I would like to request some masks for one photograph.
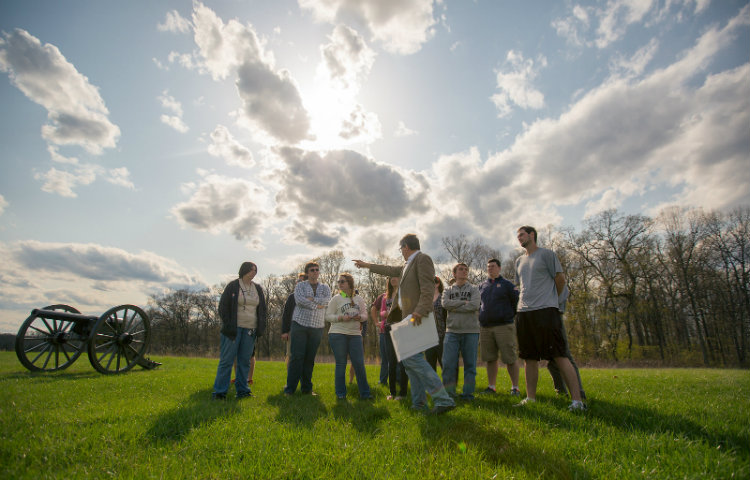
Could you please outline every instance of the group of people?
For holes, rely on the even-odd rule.
[[[570,351],[562,318],[568,293],[561,265],[553,251],[537,246],[537,232],[533,227],[523,226],[517,230],[517,239],[525,252],[516,261],[517,287],[501,275],[500,260],[492,258],[487,263],[488,278],[477,287],[469,282],[469,267],[462,262],[453,266],[451,283],[446,287],[436,275],[433,260],[421,251],[418,236],[407,233],[398,245],[405,263],[397,266],[380,265],[354,259],[354,266],[388,277],[386,291],[368,307],[355,288],[353,276],[342,273],[337,280],[338,293],[332,297],[330,287],[319,282],[320,268],[316,262],[307,263],[284,307],[281,338],[288,341],[287,377],[283,395],[293,395],[299,386],[302,394],[314,395],[312,379],[315,358],[326,322],[330,324],[328,340],[335,359],[335,391],[338,399],[346,399],[346,358],[351,360],[361,400],[373,399],[366,376],[362,332],[370,315],[376,323],[379,335],[381,363],[380,383],[389,385],[388,400],[398,400],[405,396],[410,382],[412,409],[428,412],[428,394],[433,400],[432,414],[442,414],[456,407],[456,399],[473,400],[475,391],[478,355],[481,347],[481,360],[487,364],[488,386],[481,394],[497,394],[498,360],[505,364],[511,381],[510,395],[519,396],[520,357],[525,363],[526,397],[516,405],[523,406],[536,401],[539,362],[546,359],[557,393],[571,395],[570,411],[586,410],[585,397],[578,370]],[[244,262],[240,268],[239,278],[229,283],[221,296],[219,312],[222,321],[220,358],[213,393],[215,399],[225,399],[230,383],[232,364],[236,361],[236,390],[238,399],[252,395],[246,379],[255,339],[263,333],[266,322],[266,307],[262,288],[252,282],[258,268],[251,262]],[[409,316],[416,327],[425,319],[434,320],[439,334],[438,345],[398,361],[390,332],[391,326]],[[459,357],[463,358],[464,380],[461,394],[457,393]],[[436,372],[437,362],[442,366],[442,380]]]

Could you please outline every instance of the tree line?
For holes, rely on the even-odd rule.
[[[654,217],[624,214],[615,210],[607,210],[585,220],[579,232],[572,228],[537,227],[540,245],[554,250],[561,262],[571,293],[564,318],[572,352],[580,363],[602,363],[625,362],[631,364],[729,366],[747,367],[750,339],[750,206],[742,206],[725,212],[673,207],[666,208]],[[218,299],[225,285],[217,285],[202,291],[177,290],[151,296],[148,309],[153,325],[152,353],[213,356],[218,354],[219,336]],[[519,247],[503,256],[501,250],[480,239],[459,234],[442,238],[440,252],[428,252],[436,262],[436,271],[445,283],[452,277],[451,268],[460,261],[470,266],[470,281],[478,286],[486,277],[486,263],[489,258],[501,259],[503,275],[515,283],[515,259],[524,252]],[[269,275],[261,280],[268,302],[268,324],[266,334],[258,340],[256,355],[262,358],[284,358],[285,345],[281,338],[281,316],[286,299],[293,291],[298,269],[282,275]],[[339,274],[346,271],[355,275],[358,291],[369,305],[385,288],[386,278],[353,267],[340,250],[332,250],[316,259],[321,267],[321,281],[333,287]],[[365,340],[366,357],[372,360],[377,356],[377,330],[371,320]],[[403,261],[380,253],[368,262],[397,264]],[[332,356],[325,335],[319,354]]]

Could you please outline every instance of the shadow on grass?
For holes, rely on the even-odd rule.
[[[377,434],[383,421],[391,417],[390,413],[387,408],[380,406],[374,406],[373,401],[359,400],[351,400],[339,400],[333,408],[332,413],[334,417],[347,421],[359,432],[368,434],[371,437]]]
[[[496,399],[492,398],[475,401],[475,404],[496,412],[501,415],[511,415],[515,417],[533,418],[548,424],[550,428],[576,430],[580,428],[582,420],[596,420],[622,430],[640,432],[647,435],[668,433],[677,436],[683,436],[692,440],[703,441],[724,451],[734,450],[746,455],[750,454],[750,435],[746,430],[741,434],[726,432],[719,432],[714,428],[708,428],[682,415],[663,413],[653,409],[594,399],[589,402],[589,410],[585,413],[574,414],[567,411],[568,402],[567,398],[538,396],[539,404],[516,408],[512,406],[519,400]],[[551,412],[547,409],[537,408],[541,404],[553,405],[560,412]]]
[[[90,372],[68,372],[64,371],[52,372],[35,372],[27,371],[2,375],[4,379],[32,380],[36,383],[50,383],[88,378],[95,378],[103,375],[93,370]]]
[[[510,469],[523,469],[533,478],[589,478],[593,476],[582,465],[574,462],[569,458],[543,450],[530,439],[515,437],[510,439],[500,432],[480,425],[473,421],[450,414],[437,417],[427,417],[422,427],[422,435],[430,444],[429,449],[442,451],[449,450],[455,455],[465,454],[471,451],[477,452],[482,459],[490,465],[496,467],[504,466]]]
[[[152,442],[167,441],[179,441],[196,428],[212,422],[218,418],[234,415],[240,411],[239,402],[231,398],[223,401],[215,401],[211,399],[212,388],[196,391],[176,408],[159,416],[146,433],[147,439]]]
[[[721,451],[734,450],[745,455],[750,455],[750,434],[746,428],[742,430],[743,434],[716,431],[717,427],[707,427],[680,415],[660,413],[653,409],[615,403],[603,400],[596,400],[585,415],[591,418],[595,418],[623,430],[644,432],[649,434],[654,433],[667,433],[686,437],[692,440],[703,441],[715,447],[721,447]],[[728,404],[726,408],[732,408]]]
[[[279,409],[276,420],[282,423],[291,424],[298,427],[302,427],[312,429],[318,419],[327,415],[327,410],[321,399],[317,396],[313,396],[297,392],[291,396],[287,396],[282,393],[274,395],[269,395],[266,400],[269,405],[275,406]]]

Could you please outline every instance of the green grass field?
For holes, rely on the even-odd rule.
[[[213,403],[209,398],[218,360],[157,356],[165,365],[151,372],[139,368],[118,377],[96,374],[84,354],[68,371],[34,375],[23,368],[13,352],[0,352],[0,477],[5,478],[243,478],[379,478],[450,479],[553,478],[750,478],[750,375],[747,371],[687,369],[583,369],[582,375],[590,403],[587,414],[568,413],[566,400],[555,397],[548,374],[541,371],[538,403],[526,408],[513,408],[518,400],[506,394],[476,400],[440,417],[428,416],[410,411],[410,401],[388,402],[385,387],[374,386],[375,402],[357,401],[356,384],[349,387],[350,402],[339,405],[334,397],[333,364],[316,364],[313,381],[319,397],[279,395],[286,378],[283,362],[257,362],[253,398]],[[377,385],[377,366],[368,366],[368,379]],[[486,372],[480,368],[477,389],[486,387]]]

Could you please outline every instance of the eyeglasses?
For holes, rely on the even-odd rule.
[[[317,272],[320,270],[317,268],[312,268],[308,269],[308,272]]]
[[[347,280],[341,279],[340,279],[336,282],[339,284],[343,284],[348,283]]]

